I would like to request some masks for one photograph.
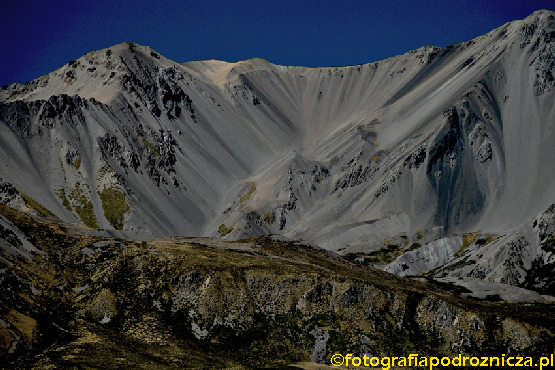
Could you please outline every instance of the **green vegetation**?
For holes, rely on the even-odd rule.
[[[160,154],[149,141],[145,139],[143,139],[144,144],[149,148],[151,152],[159,158],[162,156]]]
[[[233,227],[228,228],[224,225],[226,224],[221,224],[219,227],[218,231],[222,237],[225,236],[230,233],[233,229]]]
[[[422,230],[418,230],[417,233],[417,237],[419,240],[423,239],[423,234]]]
[[[365,253],[351,253],[344,256],[347,260],[353,261],[359,263],[363,265],[370,265],[379,264],[379,265],[391,263],[398,257],[404,253],[400,245],[391,244],[379,250],[371,252]]]
[[[463,234],[463,245],[461,249],[462,250],[466,249],[476,238],[479,233],[480,232],[476,232],[472,233],[469,233]]]
[[[371,160],[375,162],[378,162],[378,164],[381,160],[382,159],[378,156],[376,155],[372,155],[374,156],[371,156]]]
[[[407,252],[412,251],[417,249],[421,247],[422,245],[420,243],[416,242],[417,243],[413,243],[407,250],[404,251]]]
[[[463,234],[463,244],[460,250],[454,254],[457,256],[457,257],[463,255],[465,250],[476,238],[478,236],[479,232],[475,232],[473,233],[469,233]]]
[[[114,187],[108,187],[104,186],[103,190],[98,193],[101,199],[105,217],[114,229],[119,230],[123,230],[124,222],[124,216],[130,209],[130,208],[126,201],[124,192],[118,188]]]
[[[87,198],[81,189],[80,182],[77,182],[74,189],[70,193],[69,197],[73,202],[75,210],[85,225],[91,228],[98,229],[98,226],[92,202]]]
[[[109,315],[109,317],[114,317],[117,315],[117,311],[116,298],[112,292],[108,289],[104,288],[98,293],[91,304],[88,308],[88,312],[93,319],[100,321],[105,315]]]
[[[252,195],[256,190],[256,183],[252,182],[247,182],[246,184],[250,185],[250,187],[247,193],[240,197],[239,201],[240,203],[240,207],[243,208],[244,204],[244,202],[248,201]]]
[[[76,169],[77,170],[79,171],[81,163],[81,157],[79,154],[78,157],[72,164]]]
[[[19,190],[17,190],[20,195],[24,198],[26,204],[33,209],[42,217],[46,217],[59,218],[56,215],[29,196]]]
[[[264,216],[264,221],[269,224],[273,224],[275,220],[274,217],[275,217],[273,212],[267,212]]]
[[[103,166],[98,173],[97,178],[99,181],[104,177],[107,175],[113,176],[116,173],[107,165],[103,165]]]
[[[60,188],[56,193],[61,200],[63,205],[68,211],[73,212],[73,210],[69,201],[65,193],[65,189],[64,188]]]

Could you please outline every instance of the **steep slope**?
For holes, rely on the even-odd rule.
[[[524,21],[512,23],[470,42],[443,49],[426,48],[373,65],[346,68],[339,71],[352,95],[336,87],[333,101],[306,109],[305,121],[323,123],[311,127],[315,139],[296,152],[290,153],[247,180],[257,185],[247,201],[239,202],[250,190],[240,187],[229,206],[242,216],[222,216],[213,222],[212,231],[221,223],[235,227],[234,233],[240,234],[238,228],[256,230],[260,228],[276,233],[291,230],[286,235],[296,238],[304,238],[335,250],[347,247],[344,252],[356,252],[383,245],[383,239],[404,235],[416,242],[416,230],[423,230],[426,240],[453,233],[478,230],[499,231],[512,227],[544,210],[553,200],[552,168],[545,165],[553,159],[551,137],[555,121],[553,82],[549,77],[553,69],[553,13],[538,12]],[[299,100],[303,102],[325,95],[305,87]],[[338,102],[343,104],[331,110],[336,114],[326,127],[322,111]],[[364,84],[359,88],[349,85],[350,77],[359,73],[355,80]],[[276,215],[267,219],[280,221],[270,225],[263,218],[269,212]],[[308,70],[306,74],[326,71],[332,75],[333,70]]]
[[[402,245],[418,241],[419,230],[425,242],[447,235],[478,230],[495,233],[513,228],[537,215],[555,201],[555,169],[548,165],[554,160],[555,82],[553,77],[555,42],[555,14],[540,10],[524,20],[513,22],[474,40],[444,48],[426,47],[373,64],[338,68],[280,67],[259,59],[230,63],[215,61],[174,63],[147,47],[126,43],[88,54],[29,84],[4,87],[0,94],[1,178],[65,221],[81,221],[91,227],[119,228],[165,235],[224,235],[228,238],[274,233],[305,239],[329,249],[349,253],[373,251],[389,243]]]

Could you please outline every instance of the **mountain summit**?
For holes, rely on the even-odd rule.
[[[474,40],[442,48],[428,46],[389,59],[365,65],[336,68],[281,67],[257,58],[232,64],[215,60],[177,64],[148,47],[125,43],[87,54],[28,84],[4,86],[0,93],[0,178],[53,215],[68,222],[81,222],[90,227],[168,235],[244,237],[265,234],[282,234],[346,253],[373,250],[383,245],[383,239],[407,238],[414,241],[421,232],[425,241],[454,234],[475,231],[498,233],[518,227],[544,211],[555,201],[555,150],[552,144],[555,139],[555,13],[541,10],[521,21],[512,22]]]

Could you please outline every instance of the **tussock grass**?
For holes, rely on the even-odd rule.
[[[23,197],[27,205],[36,211],[40,216],[44,217],[59,218],[59,217],[42,205],[26,194],[19,190],[17,190],[19,194]]]
[[[114,229],[119,230],[123,230],[124,224],[125,223],[124,216],[130,209],[130,208],[126,201],[124,192],[116,187],[108,187],[104,186],[103,190],[98,193],[101,199],[105,217]]]

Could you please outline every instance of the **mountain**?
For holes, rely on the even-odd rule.
[[[4,86],[0,91],[0,362],[11,368],[94,367],[220,367],[255,368],[328,363],[335,352],[392,356],[521,355],[538,357],[551,353],[554,345],[555,257],[555,24],[555,13],[543,10],[470,41],[442,48],[428,46],[372,64],[332,68],[284,67],[259,59],[230,63],[214,60],[176,64],[148,47],[126,43],[90,53],[33,82]]]
[[[542,280],[555,266],[555,258],[548,244],[553,231],[542,232],[535,226],[555,202],[555,86],[555,13],[543,9],[523,20],[512,22],[474,40],[442,48],[428,46],[372,64],[333,68],[281,67],[260,59],[229,63],[214,60],[184,63],[173,62],[148,47],[127,43],[89,53],[28,84],[4,86],[0,92],[0,169],[2,200],[13,207],[129,237],[137,232],[156,235],[210,236],[237,239],[274,233],[322,247],[363,263],[375,264],[395,273],[418,275],[453,262],[449,270],[431,272],[438,278],[471,278],[524,287],[555,286]],[[427,253],[444,257],[419,265],[418,258]],[[553,288],[541,289],[541,294],[555,294]]]

